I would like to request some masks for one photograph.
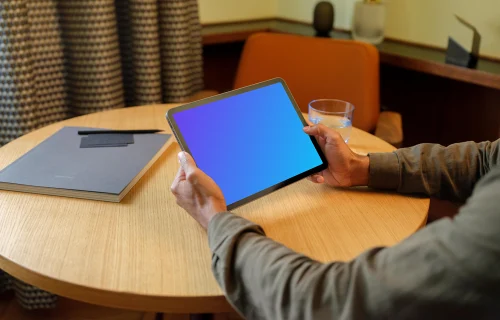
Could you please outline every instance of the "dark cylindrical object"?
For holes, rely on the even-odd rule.
[[[333,4],[328,1],[320,1],[316,6],[314,12],[313,25],[317,33],[316,35],[320,37],[329,37],[330,32],[333,28],[334,18],[334,8]]]

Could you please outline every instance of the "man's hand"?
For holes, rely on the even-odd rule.
[[[177,204],[187,211],[195,220],[199,222],[204,229],[207,229],[209,221],[218,213],[227,211],[226,203],[221,190],[214,181],[197,167],[192,157],[187,152],[180,152],[178,155],[181,166],[175,178],[171,187],[172,192],[176,198]]]
[[[327,159],[329,167],[318,174],[313,175],[308,179],[316,183],[326,183],[332,186],[339,187],[364,186],[368,184],[369,170],[369,157],[356,154],[348,147],[339,133],[332,129],[320,124],[312,126],[304,127],[304,131],[308,134],[315,137]]]

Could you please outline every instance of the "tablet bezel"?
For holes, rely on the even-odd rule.
[[[171,128],[182,150],[191,154],[191,153],[174,119],[174,114],[190,109],[198,107],[217,101],[258,89],[278,83],[281,83],[291,102],[300,120],[304,126],[308,125],[303,116],[297,104],[284,80],[280,78],[276,78],[269,80],[218,95],[207,98],[190,103],[168,110],[166,114],[166,117]],[[322,164],[265,189],[258,192],[252,195],[237,201],[227,206],[228,210],[231,210],[242,205],[246,204],[300,180],[304,178],[327,168],[328,164],[326,158],[314,137],[309,137],[322,161]]]

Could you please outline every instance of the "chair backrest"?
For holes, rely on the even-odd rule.
[[[316,99],[324,99],[333,98],[348,101],[355,106],[353,126],[369,132],[375,129],[380,110],[379,91],[379,57],[378,50],[372,45],[360,42],[348,40],[339,40],[273,33],[260,33],[250,36],[246,43],[242,55],[235,82],[235,89],[273,78],[280,77],[286,81],[295,99],[302,111],[307,112],[309,102]]]

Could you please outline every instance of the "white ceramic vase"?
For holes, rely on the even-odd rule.
[[[386,11],[386,7],[384,3],[368,2],[360,1],[355,3],[353,18],[352,33],[353,39],[374,44],[380,44],[384,39],[384,34]]]

